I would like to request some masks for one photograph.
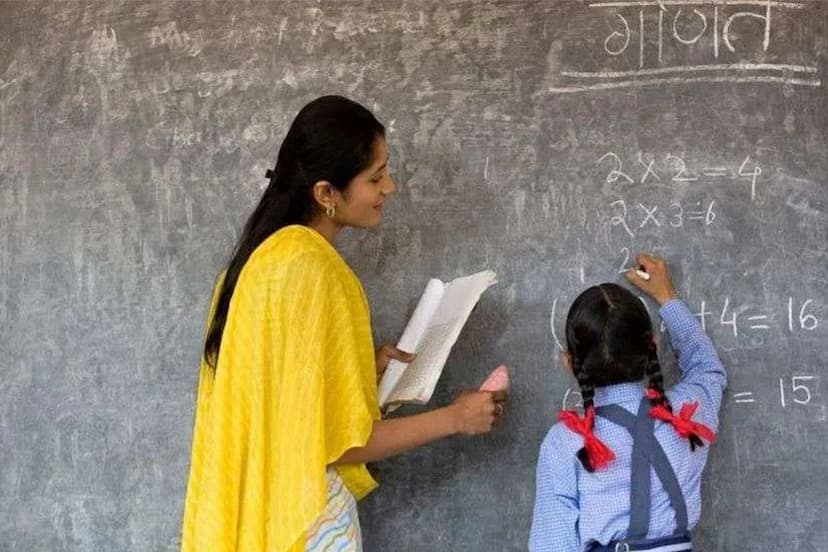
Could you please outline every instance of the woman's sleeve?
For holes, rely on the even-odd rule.
[[[301,281],[301,293],[290,294],[284,305],[286,313],[293,313],[295,323],[291,325],[292,338],[285,341],[285,345],[304,349],[291,354],[307,358],[307,368],[312,370],[318,397],[308,399],[314,404],[314,410],[307,412],[321,440],[324,465],[335,463],[348,449],[366,445],[373,430],[373,423],[380,418],[378,403],[373,342],[371,336],[370,317],[360,284],[350,271],[337,270],[337,266],[311,259],[304,263],[296,262],[287,277],[295,281]],[[354,497],[361,498],[377,486],[363,464],[338,466],[337,469]]]

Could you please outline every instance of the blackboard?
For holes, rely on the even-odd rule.
[[[386,124],[399,191],[386,207],[386,221],[377,231],[343,233],[339,244],[370,295],[377,342],[395,341],[428,277],[451,278],[489,267],[499,273],[499,284],[484,295],[453,352],[432,403],[445,404],[463,387],[474,386],[500,361],[513,365],[514,397],[505,422],[490,437],[447,440],[373,467],[383,486],[360,506],[366,550],[520,550],[526,547],[534,495],[534,471],[538,445],[562,403],[578,400],[558,362],[558,344],[568,303],[589,284],[618,280],[636,251],[652,250],[671,260],[679,291],[706,325],[730,373],[720,432],[704,478],[702,520],[695,534],[699,550],[828,550],[827,440],[828,290],[828,5],[820,1],[477,2],[457,1],[101,2],[0,2],[0,474],[0,550],[176,550],[179,543],[201,337],[210,287],[260,193],[288,124],[302,105],[319,94],[340,93],[364,103]]]

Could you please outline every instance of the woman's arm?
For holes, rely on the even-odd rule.
[[[357,464],[377,461],[402,453],[443,438],[459,434],[484,434],[490,431],[500,410],[495,404],[506,399],[503,393],[473,392],[461,396],[451,405],[420,414],[374,422],[372,433],[365,446],[349,449],[334,463],[339,464]]]

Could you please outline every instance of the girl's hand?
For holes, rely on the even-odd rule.
[[[644,270],[649,276],[649,279],[644,279],[636,273],[636,269],[631,269],[626,272],[626,277],[630,282],[653,298],[659,305],[663,305],[673,299],[677,298],[677,294],[674,288],[668,266],[665,260],[661,258],[642,253],[637,256],[636,260],[637,266]]]
[[[461,394],[449,407],[455,422],[456,433],[472,435],[489,433],[497,418],[502,414],[506,397],[505,392],[496,392],[479,391]]]
[[[377,374],[377,381],[381,378],[391,360],[397,360],[404,363],[410,363],[416,358],[415,354],[404,352],[390,344],[384,344],[377,349],[375,353],[376,370]]]

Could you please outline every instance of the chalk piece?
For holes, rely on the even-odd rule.
[[[500,365],[496,369],[492,371],[480,387],[480,391],[488,391],[492,392],[503,391],[508,391],[510,386],[510,380],[508,368],[504,365]]]

